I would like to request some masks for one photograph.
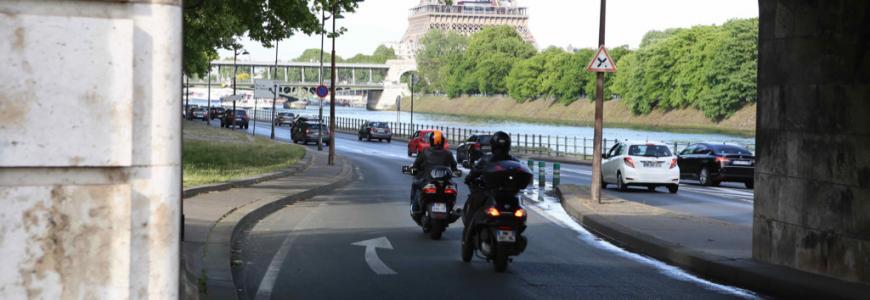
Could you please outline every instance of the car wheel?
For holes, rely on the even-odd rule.
[[[668,189],[669,193],[674,194],[678,192],[679,186],[680,185],[674,184],[670,185],[669,184]]]
[[[372,140],[372,136],[369,134],[367,137],[367,141],[371,142]]]
[[[388,138],[387,141],[387,143],[391,143],[391,138]]]
[[[361,141],[362,140],[362,136],[359,136],[358,134],[358,141]]]
[[[718,186],[720,182],[717,182],[711,178],[710,177],[708,169],[704,166],[699,173],[698,178],[701,185],[706,186]]]
[[[600,183],[601,189],[606,189],[608,185],[604,180],[604,177],[602,173],[600,176]]]
[[[656,186],[648,186],[648,191],[651,192],[656,192]]]
[[[407,152],[408,157],[413,157],[413,153],[410,151]]]
[[[622,191],[627,191],[627,187],[623,180],[621,173],[617,173],[617,190]]]
[[[748,189],[754,189],[754,180],[752,180],[744,182],[745,187]]]

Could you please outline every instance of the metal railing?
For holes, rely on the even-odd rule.
[[[513,152],[530,156],[551,157],[562,157],[570,159],[589,160],[593,157],[593,139],[589,137],[543,135],[544,134],[523,134],[504,131],[511,136]],[[473,135],[490,135],[494,133],[489,131],[467,128],[418,123],[413,124],[392,122],[382,122],[389,124],[394,136],[401,138],[409,138],[418,130],[436,129],[444,133],[454,148]],[[337,132],[356,133],[367,120],[354,118],[336,117]],[[700,141],[661,141],[669,146],[674,153],[678,153],[690,145]],[[603,154],[617,143],[618,139],[603,139]],[[737,144],[754,152],[754,144],[730,143],[726,141],[722,144]]]

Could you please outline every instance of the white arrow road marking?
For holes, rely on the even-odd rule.
[[[391,250],[394,248],[386,237],[378,237],[380,238],[371,239],[353,243],[351,245],[361,246],[366,247],[365,254],[365,259],[370,268],[378,275],[393,275],[397,273],[386,265],[377,255],[376,248],[383,248]]]

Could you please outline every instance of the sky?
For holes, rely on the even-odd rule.
[[[654,30],[701,25],[721,24],[730,19],[758,17],[758,0],[609,0],[607,4],[606,29],[606,46],[611,47],[626,45],[636,49],[645,32]],[[565,47],[571,45],[577,48],[597,48],[600,0],[518,0],[519,5],[529,8],[529,27],[536,39],[538,48],[543,49],[550,46]],[[348,32],[336,40],[336,53],[343,57],[350,57],[359,53],[371,54],[378,45],[400,40],[407,27],[408,10],[418,4],[420,0],[364,0],[355,13],[347,14],[345,19],[339,19],[337,25],[348,28]],[[282,41],[279,46],[279,60],[290,60],[298,56],[307,48],[320,48],[320,36],[307,36],[301,34]],[[242,43],[251,54],[239,57],[240,60],[275,61],[275,50],[262,47],[258,42],[243,39]],[[231,51],[220,51],[220,57],[232,57]],[[330,40],[326,40],[326,52],[331,50]]]

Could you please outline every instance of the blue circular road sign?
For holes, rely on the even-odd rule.
[[[329,89],[325,86],[323,85],[321,85],[317,87],[316,92],[317,96],[321,98],[325,98],[329,93]]]

